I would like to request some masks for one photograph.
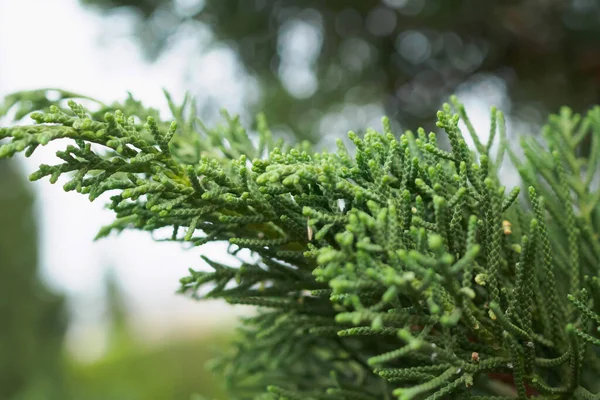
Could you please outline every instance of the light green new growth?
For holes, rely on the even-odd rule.
[[[521,140],[526,160],[519,160],[508,145],[503,114],[492,108],[489,143],[481,143],[458,100],[437,113],[439,133],[407,132],[397,138],[384,118],[382,134],[370,129],[363,136],[348,134],[356,148],[349,151],[339,142],[337,152],[313,152],[306,143],[295,147],[275,142],[263,117],[258,118],[257,146],[236,118],[224,115],[225,123],[211,130],[197,121],[193,101],[178,106],[168,99],[175,122],[162,122],[157,112],[130,98],[124,104],[98,105],[90,112],[72,100],[83,97],[60,91],[60,102],[51,106],[46,91],[18,93],[7,99],[1,114],[18,107],[17,119],[35,110],[50,109],[31,113],[35,125],[0,128],[0,159],[25,151],[26,157],[50,141],[65,138],[74,141],[56,154],[63,162],[54,166],[42,165],[31,177],[32,181],[48,176],[54,184],[62,174],[69,175],[63,189],[89,195],[90,201],[110,192],[109,208],[117,214],[114,223],[101,229],[98,238],[126,229],[155,230],[172,227],[172,240],[200,245],[216,241],[229,241],[232,255],[250,249],[257,262],[240,261],[240,266],[225,265],[203,258],[213,271],[192,270],[181,281],[181,292],[196,298],[223,298],[230,303],[259,306],[260,314],[244,319],[234,352],[212,365],[226,376],[233,398],[280,399],[524,399],[536,395],[541,399],[600,399],[600,364],[598,357],[600,314],[600,194],[597,171],[600,154],[600,106],[580,117],[564,107],[543,129],[543,142],[530,135]],[[529,193],[520,202],[518,187],[508,192],[502,185],[500,165],[506,152],[517,167]],[[458,125],[462,117],[478,150],[470,150]],[[450,146],[446,150],[437,144],[446,138]],[[499,143],[496,155],[491,152],[495,138]]]

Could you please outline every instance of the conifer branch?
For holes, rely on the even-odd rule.
[[[437,125],[447,136],[451,149],[440,149],[436,136],[421,129],[395,136],[388,119],[383,119],[383,134],[371,129],[362,137],[350,132],[356,156],[339,143],[337,152],[316,153],[306,144],[291,146],[274,140],[263,115],[257,117],[257,132],[248,133],[236,118],[223,113],[224,123],[211,129],[200,123],[189,95],[179,106],[166,94],[174,121],[163,121],[156,112],[130,97],[125,102],[106,105],[97,101],[90,111],[74,100],[92,100],[72,93],[60,92],[57,104],[49,101],[44,90],[10,95],[0,109],[2,115],[13,111],[17,120],[29,114],[35,123],[0,128],[0,159],[22,152],[29,156],[51,141],[69,141],[57,155],[57,165],[41,165],[30,180],[47,177],[53,183],[66,176],[64,189],[87,195],[92,200],[107,196],[116,221],[100,230],[98,239],[129,228],[153,232],[168,227],[173,231],[169,241],[188,242],[195,246],[218,241],[226,241],[233,256],[245,249],[254,255],[252,262],[240,259],[239,265],[226,265],[203,257],[210,270],[193,268],[182,278],[180,292],[194,298],[220,298],[232,303],[258,306],[260,314],[244,320],[234,352],[214,364],[241,398],[286,399],[500,399],[513,392],[518,398],[593,399],[597,384],[596,356],[600,341],[594,329],[600,325],[600,292],[597,276],[600,263],[600,190],[593,186],[599,157],[595,152],[587,160],[578,150],[589,134],[594,150],[600,146],[600,107],[581,117],[563,108],[543,129],[543,143],[531,138],[522,140],[526,161],[520,162],[508,144],[503,113],[491,109],[490,140],[483,145],[456,97],[439,112]],[[498,169],[506,152],[517,166],[528,191],[528,202],[519,200],[519,187],[506,192]],[[469,149],[458,126],[462,118],[476,146]],[[495,140],[499,141],[498,154],[490,155]]]

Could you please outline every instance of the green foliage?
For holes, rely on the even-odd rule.
[[[196,298],[222,298],[233,304],[256,305],[261,313],[244,320],[235,351],[212,365],[225,376],[233,397],[264,399],[421,399],[468,398],[479,399],[526,398],[535,394],[547,399],[596,398],[600,368],[597,355],[600,302],[598,284],[600,213],[597,168],[600,151],[600,106],[581,117],[564,107],[543,129],[543,143],[529,136],[521,141],[527,161],[519,161],[507,143],[503,113],[492,108],[490,143],[475,140],[476,150],[468,149],[458,123],[462,117],[471,136],[477,138],[461,105],[456,99],[439,111],[437,124],[450,142],[450,149],[439,148],[436,134],[421,129],[395,137],[386,118],[381,133],[369,129],[363,137],[349,133],[356,149],[348,150],[339,142],[338,152],[314,152],[305,143],[295,147],[275,143],[263,118],[259,116],[257,141],[241,127],[238,120],[225,115],[225,124],[209,130],[195,119],[193,105],[176,106],[169,100],[176,124],[164,123],[134,100],[89,112],[75,102],[31,114],[36,125],[0,128],[0,157],[10,157],[20,151],[30,155],[40,145],[65,137],[76,142],[56,154],[63,162],[53,166],[43,165],[30,178],[57,181],[62,174],[70,174],[64,190],[87,194],[92,200],[110,191],[109,207],[117,215],[114,223],[100,231],[99,238],[128,228],[152,231],[173,228],[169,239],[199,245],[214,241],[227,241],[241,265],[226,265],[204,258],[212,271],[193,270],[181,280],[181,292]],[[501,183],[500,166],[506,153],[513,158],[529,191],[520,201],[518,187],[508,193]],[[582,141],[591,141],[590,158],[580,157]]]

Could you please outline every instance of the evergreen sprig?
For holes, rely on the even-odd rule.
[[[196,298],[221,298],[233,304],[257,305],[261,312],[244,320],[233,352],[212,365],[226,376],[233,398],[280,399],[502,399],[507,398],[588,399],[600,397],[600,365],[598,358],[600,315],[599,265],[600,259],[600,194],[597,169],[600,150],[600,106],[581,116],[564,107],[542,130],[543,141],[531,136],[521,139],[526,161],[519,160],[508,144],[502,112],[491,109],[490,142],[482,144],[457,98],[444,106],[437,116],[441,134],[409,131],[397,137],[384,117],[382,134],[370,129],[362,136],[351,132],[352,152],[338,142],[338,152],[314,152],[306,142],[293,147],[274,140],[263,117],[259,115],[256,135],[249,135],[237,119],[224,114],[225,123],[210,130],[197,120],[194,103],[188,98],[179,106],[167,97],[175,122],[163,122],[156,112],[130,97],[124,104],[96,104],[91,112],[73,100],[85,97],[62,91],[53,105],[46,90],[11,95],[1,109],[5,113],[18,106],[17,119],[29,114],[36,124],[0,128],[0,159],[25,151],[26,156],[53,140],[68,139],[74,141],[56,154],[62,163],[42,166],[30,177],[33,181],[48,176],[53,184],[65,173],[70,177],[63,189],[87,194],[91,200],[110,192],[109,208],[115,212],[115,222],[99,231],[98,238],[129,228],[151,231],[171,227],[171,240],[201,245],[216,241],[229,241],[232,255],[246,249],[256,256],[237,265],[226,265],[204,258],[211,271],[189,269],[189,275],[181,279],[181,292]],[[499,172],[504,154],[509,153],[529,191],[520,201],[518,187],[507,193]],[[469,150],[458,124],[462,117],[477,149]],[[590,157],[581,156],[581,146],[590,137]],[[437,144],[439,135],[445,134],[451,147],[446,149]],[[490,154],[494,138],[500,141],[496,156]]]

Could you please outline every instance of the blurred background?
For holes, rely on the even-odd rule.
[[[452,92],[462,98],[483,141],[487,137],[489,108],[494,104],[507,113],[509,135],[534,132],[549,113],[566,103],[579,112],[600,101],[600,3],[592,0],[143,0],[0,0],[0,98],[17,90],[56,87],[88,95],[106,102],[126,98],[126,91],[168,116],[161,90],[165,87],[178,100],[188,91],[197,97],[200,114],[208,124],[218,120],[220,108],[239,115],[251,127],[254,114],[264,110],[276,135],[291,140],[309,139],[320,148],[329,148],[350,129],[379,128],[381,115],[390,115],[398,132],[420,126],[434,130],[435,112]],[[0,399],[51,399],[190,399],[193,392],[214,399],[225,399],[218,380],[205,371],[204,362],[216,351],[224,350],[236,317],[250,311],[216,302],[198,303],[173,293],[188,268],[202,269],[201,253],[226,261],[225,246],[215,245],[185,251],[177,244],[153,243],[151,236],[133,231],[97,242],[91,241],[101,225],[111,222],[112,214],[103,209],[103,198],[91,204],[85,197],[66,193],[46,181],[30,184],[25,179],[41,163],[52,163],[57,146],[50,145],[31,158],[0,162]],[[508,186],[518,182],[508,166],[503,173]]]

